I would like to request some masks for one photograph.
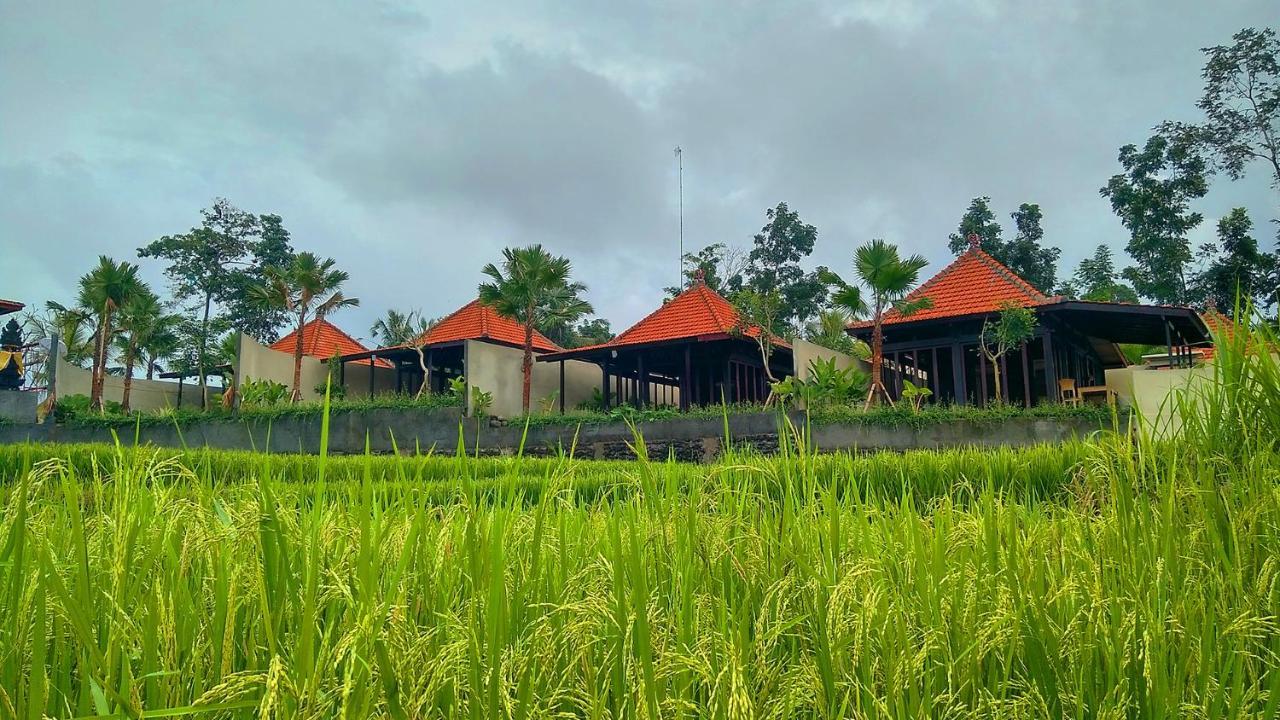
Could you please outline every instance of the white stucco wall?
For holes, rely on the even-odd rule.
[[[810,376],[809,366],[811,361],[815,359],[825,360],[835,358],[837,368],[842,370],[852,367],[864,372],[870,372],[869,364],[861,359],[798,338],[793,343],[794,373],[798,379],[806,379]]]
[[[150,411],[179,405],[179,382],[166,380],[148,380],[136,377],[132,380],[130,394],[130,408],[136,411]],[[58,356],[55,377],[55,395],[60,398],[76,395],[90,396],[91,392],[92,371],[68,363],[63,357]],[[103,397],[105,402],[122,402],[124,377],[107,374],[103,384]],[[199,388],[197,382],[187,382],[182,389],[182,406],[188,408],[198,408],[200,404]],[[220,402],[221,391],[214,387],[210,393],[210,404]]]
[[[1135,409],[1140,415],[1145,427],[1158,434],[1177,433],[1181,426],[1178,411],[1179,396],[1191,397],[1213,379],[1214,370],[1211,364],[1190,368],[1168,369],[1150,369],[1139,366],[1106,370],[1106,387],[1116,393],[1119,402]]]
[[[233,365],[234,376],[237,389],[247,379],[257,380],[268,379],[292,388],[293,382],[293,354],[274,350],[260,343],[250,336],[241,333],[239,337],[239,349],[236,361]],[[322,395],[315,392],[314,388],[319,384],[324,383],[327,375],[327,368],[319,359],[303,356],[301,366],[301,392],[303,400],[321,399]]]

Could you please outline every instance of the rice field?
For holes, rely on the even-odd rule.
[[[1185,433],[1176,443],[1110,434],[1051,448],[861,456],[815,454],[797,430],[781,457],[731,456],[705,467],[649,459],[605,464],[571,459],[335,458],[102,447],[0,446],[0,717],[611,718],[1071,718],[1276,717],[1280,704],[1280,466],[1274,357],[1242,353],[1226,360],[1212,395],[1186,404]]]

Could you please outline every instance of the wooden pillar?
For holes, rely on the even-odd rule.
[[[1024,401],[1025,407],[1031,407],[1032,403],[1030,382],[1029,345],[1025,342],[1023,342],[1020,349],[1023,379]]]
[[[423,377],[422,382],[427,384],[427,392],[436,392],[435,387],[431,384],[434,379],[433,353],[432,349],[428,349],[424,357],[426,368]]]
[[[1058,391],[1056,367],[1054,357],[1054,350],[1051,337],[1052,333],[1046,330],[1042,340],[1044,352],[1045,372],[1045,384],[1047,397],[1053,402],[1060,402],[1060,395]]]
[[[1012,397],[1011,389],[1009,388],[1010,382],[1010,377],[1007,368],[1007,353],[1000,356],[999,370],[1001,377],[1001,389],[1005,396],[1004,398],[996,398],[998,402],[1006,399]]]
[[[643,409],[649,405],[650,398],[648,397],[649,389],[643,354],[640,354],[637,358],[637,390],[639,397],[639,407]]]
[[[182,403],[184,382],[184,376],[179,375],[178,391],[177,396],[177,407],[180,408],[182,407]]]
[[[940,402],[940,381],[938,371],[937,352],[938,348],[936,346],[931,349],[931,361],[930,388],[933,394],[933,402]]]
[[[981,395],[979,401],[979,406],[986,407],[988,400],[988,389],[986,375],[986,357],[984,352],[979,348],[978,352],[979,364],[979,375],[981,391]]]
[[[686,344],[684,350],[684,370],[680,380],[680,390],[679,407],[682,412],[687,412],[690,407],[689,397],[691,373],[691,345]]]
[[[559,364],[559,410],[561,415],[564,415],[566,406],[565,397],[565,361],[560,359]]]
[[[952,343],[951,350],[954,400],[955,404],[968,405],[968,400],[965,379],[964,356],[963,346],[959,343]]]
[[[606,359],[602,364],[602,383],[601,387],[603,402],[603,410],[607,412],[611,407],[611,395],[612,395],[610,383],[610,362]]]

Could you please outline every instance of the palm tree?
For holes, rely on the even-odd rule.
[[[402,312],[395,309],[388,309],[383,317],[377,320],[371,327],[370,332],[372,337],[383,347],[403,345],[408,345],[423,335],[434,325],[434,321],[425,317],[417,310]]]
[[[301,364],[303,352],[303,329],[310,315],[320,318],[343,307],[358,305],[358,298],[346,298],[340,287],[350,278],[348,273],[334,268],[336,262],[331,258],[320,258],[309,252],[300,252],[286,268],[267,268],[267,285],[253,288],[255,298],[270,307],[281,308],[296,316],[292,402],[301,400]]]
[[[166,314],[160,298],[144,284],[140,284],[139,288],[120,308],[117,319],[120,331],[118,345],[122,355],[124,375],[121,405],[123,411],[129,412],[134,366],[144,353],[144,348],[153,343],[156,335],[172,331],[167,327],[174,322],[174,317]]]
[[[865,408],[882,398],[892,404],[882,378],[883,354],[883,338],[882,325],[886,313],[892,310],[904,317],[932,306],[932,301],[925,296],[908,301],[907,297],[918,281],[919,272],[929,263],[919,254],[904,258],[900,257],[897,246],[880,239],[874,239],[855,251],[855,272],[870,297],[864,297],[861,287],[845,283],[840,277],[829,271],[824,274],[824,280],[836,288],[831,303],[856,318],[869,315],[872,325],[871,362],[871,380]]]
[[[164,371],[159,361],[171,359],[178,353],[181,345],[181,338],[179,331],[184,319],[177,314],[163,314],[139,346],[146,368],[146,380],[153,380],[156,371]]]
[[[118,263],[106,256],[100,256],[98,266],[80,278],[79,306],[97,315],[97,326],[95,330],[95,347],[92,366],[90,406],[94,409],[103,410],[103,389],[107,358],[114,329],[112,324],[115,312],[138,291],[142,285],[138,275],[138,266],[127,262]]]
[[[503,250],[504,260],[501,270],[490,262],[482,271],[492,280],[479,285],[480,300],[502,315],[515,320],[524,326],[522,409],[528,414],[530,404],[533,334],[535,326],[574,322],[592,311],[590,304],[578,296],[586,289],[585,285],[570,280],[571,264],[567,258],[549,254],[539,243],[523,248],[507,248]]]
[[[32,340],[37,341],[51,341],[56,334],[62,351],[63,358],[70,364],[81,367],[92,359],[95,348],[95,343],[89,326],[93,319],[91,313],[77,307],[68,307],[54,301],[47,301],[46,306],[46,314],[42,317],[31,314],[35,331]]]

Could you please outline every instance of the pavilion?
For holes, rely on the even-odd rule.
[[[1077,388],[1093,389],[1105,385],[1105,370],[1128,365],[1118,344],[1164,345],[1171,365],[1188,365],[1192,359],[1190,348],[1211,343],[1209,330],[1198,312],[1186,307],[1072,300],[1042,293],[986,252],[973,237],[969,248],[940,272],[913,291],[907,299],[931,298],[932,307],[904,317],[891,310],[884,318],[884,384],[893,398],[900,397],[904,379],[930,388],[933,402],[985,405],[994,398],[994,370],[978,346],[984,320],[994,319],[1006,304],[1033,309],[1039,321],[1033,339],[1000,358],[1001,378],[1006,400],[1029,405],[1060,399],[1060,381],[1072,381]],[[873,326],[868,320],[852,323],[848,331],[856,338],[870,342]]]
[[[614,403],[641,406],[673,406],[686,411],[691,405],[765,401],[770,391],[761,355],[755,340],[760,331],[755,327],[744,327],[734,306],[699,279],[680,294],[609,342],[539,356],[538,362],[588,361],[601,367],[601,389],[606,411]],[[781,379],[792,373],[792,351],[787,343],[776,339],[769,366],[774,378]]]
[[[467,375],[466,345],[470,340],[511,348],[523,349],[525,327],[516,321],[501,315],[496,310],[477,299],[470,302],[440,320],[413,342],[405,344],[351,353],[343,357],[344,362],[369,358],[395,368],[397,376],[397,391],[415,393],[424,381],[423,364],[428,368],[429,392],[444,392],[452,379]],[[533,334],[533,350],[535,354],[556,352],[563,349],[534,329]],[[421,363],[417,348],[422,350]]]
[[[23,303],[10,300],[0,299],[0,316],[21,311],[25,306]]]

